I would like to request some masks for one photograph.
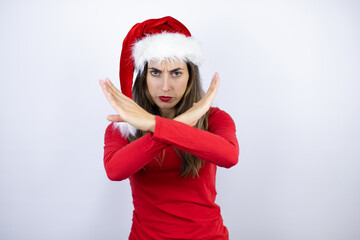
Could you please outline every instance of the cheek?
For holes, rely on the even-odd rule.
[[[152,79],[147,79],[147,88],[151,96],[155,94],[156,92],[157,87],[154,82],[155,81],[150,80]]]
[[[189,81],[185,79],[185,80],[181,82],[181,85],[180,83],[178,90],[179,88],[182,95],[185,93],[187,86],[188,82]]]

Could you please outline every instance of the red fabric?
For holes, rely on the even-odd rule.
[[[135,24],[124,39],[122,49],[120,61],[120,68],[119,73],[121,89],[123,94],[131,98],[132,98],[132,86],[134,67],[134,60],[132,56],[132,48],[134,43],[144,37],[148,34],[155,34],[160,33],[165,31],[172,33],[179,33],[183,34],[188,37],[191,36],[189,31],[182,23],[175,19],[169,16],[158,19],[150,19],[140,23]]]
[[[132,191],[134,208],[132,228],[129,239],[215,239],[223,240],[229,238],[227,229],[223,224],[219,206],[215,202],[216,195],[215,182],[216,170],[217,166],[229,168],[233,166],[238,162],[239,148],[235,132],[235,125],[231,117],[225,112],[217,108],[211,108],[209,115],[209,126],[208,131],[203,131],[179,122],[156,116],[156,125],[153,133],[149,133],[131,143],[121,136],[118,129],[113,129],[113,124],[109,125],[105,133],[104,162],[107,175],[111,180],[118,181],[129,178]],[[186,151],[206,161],[199,173],[200,177],[180,178],[180,170],[181,160],[177,155],[173,147]]]

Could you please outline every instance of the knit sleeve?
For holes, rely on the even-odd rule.
[[[208,131],[200,130],[177,121],[163,118],[159,116],[156,116],[156,123],[154,132],[151,139],[171,145],[181,150],[188,152],[201,159],[212,163],[222,167],[229,168],[233,166],[238,162],[239,152],[238,142],[236,136],[236,131],[234,122],[230,116],[225,112],[217,108],[213,108],[209,115],[209,124]]]
[[[120,181],[125,179],[129,177],[138,171],[155,158],[157,155],[166,145],[165,143],[152,139],[151,134],[149,133],[138,139],[130,143],[127,139],[123,137],[118,129],[114,128],[114,124],[112,122],[107,128],[105,133],[104,142],[104,162],[105,170],[109,179],[115,181]]]

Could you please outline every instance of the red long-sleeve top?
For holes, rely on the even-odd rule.
[[[208,131],[201,130],[176,121],[156,116],[155,130],[130,143],[111,123],[107,128],[105,133],[104,162],[106,172],[110,180],[119,181],[129,178],[132,192],[134,208],[133,215],[133,222],[129,239],[133,240],[162,239],[204,239],[219,240],[229,239],[228,230],[223,224],[219,206],[215,203],[216,193],[215,185],[216,167],[219,166],[228,168],[233,166],[238,162],[239,148],[236,136],[235,124],[230,116],[225,112],[217,108],[211,108],[209,114],[209,122]],[[205,163],[199,172],[199,177],[193,177],[181,178],[180,173],[181,160],[175,152],[174,147],[192,154],[205,161]]]

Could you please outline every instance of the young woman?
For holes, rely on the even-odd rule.
[[[228,230],[223,224],[219,206],[215,202],[216,193],[215,180],[217,166],[229,168],[238,162],[239,149],[234,122],[228,114],[218,108],[210,107],[219,86],[219,77],[216,72],[205,95],[201,88],[199,69],[202,59],[202,53],[198,43],[194,40],[186,27],[171,16],[158,19],[151,19],[135,25],[124,40],[120,63],[120,80],[122,92],[115,88],[109,79],[100,82],[103,92],[118,114],[108,116],[108,120],[112,122],[107,128],[105,133],[104,162],[106,172],[110,180],[119,181],[129,178],[131,186],[134,206],[132,227],[129,239],[146,240],[151,239],[229,239]]]

